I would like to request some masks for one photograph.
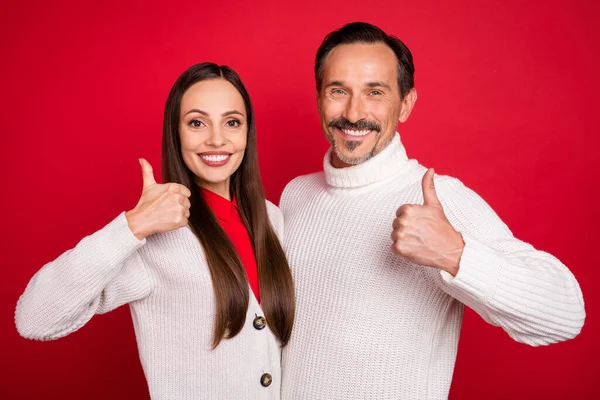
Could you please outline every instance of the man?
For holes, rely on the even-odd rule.
[[[435,174],[407,157],[396,128],[408,119],[417,97],[413,82],[414,69],[411,52],[400,40],[367,23],[352,23],[328,35],[317,52],[315,72],[322,129],[332,146],[324,160],[324,172],[296,178],[285,188],[280,205],[284,215],[286,248],[297,291],[297,310],[294,333],[283,355],[282,399],[438,399],[447,397],[453,371],[464,305],[471,307],[489,323],[503,328],[514,340],[534,346],[545,345],[573,338],[580,332],[585,318],[583,298],[575,277],[554,257],[516,239],[494,212],[478,195],[453,178]]]

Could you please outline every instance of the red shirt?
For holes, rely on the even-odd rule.
[[[258,302],[260,301],[257,266],[253,246],[248,232],[240,216],[236,198],[230,201],[211,191],[200,187],[201,193],[209,206],[215,215],[221,227],[229,237],[245,269],[250,286]]]

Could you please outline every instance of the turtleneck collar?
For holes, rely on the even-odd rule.
[[[360,164],[344,168],[336,168],[331,165],[331,157],[332,147],[328,150],[324,158],[324,170],[326,182],[331,186],[343,188],[349,188],[365,186],[385,179],[399,172],[405,166],[408,161],[407,154],[397,132],[390,143],[380,153],[368,160]]]

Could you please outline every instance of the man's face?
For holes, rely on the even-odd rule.
[[[398,123],[406,120],[416,97],[414,90],[403,101],[399,92],[397,77],[397,60],[393,51],[383,43],[373,44],[346,44],[337,46],[327,55],[324,65],[322,86],[317,98],[322,127],[326,137],[333,146],[332,163],[333,167],[342,167],[359,164],[371,158],[388,145],[397,129]]]

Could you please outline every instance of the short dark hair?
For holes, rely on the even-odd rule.
[[[339,29],[328,34],[323,41],[317,52],[314,69],[315,75],[317,92],[321,90],[322,85],[324,65],[327,55],[336,47],[343,44],[366,43],[384,43],[395,53],[398,63],[397,75],[399,91],[403,99],[414,86],[414,67],[412,55],[409,49],[401,40],[394,36],[387,35],[383,30],[371,24],[363,22],[353,22],[346,25]]]

